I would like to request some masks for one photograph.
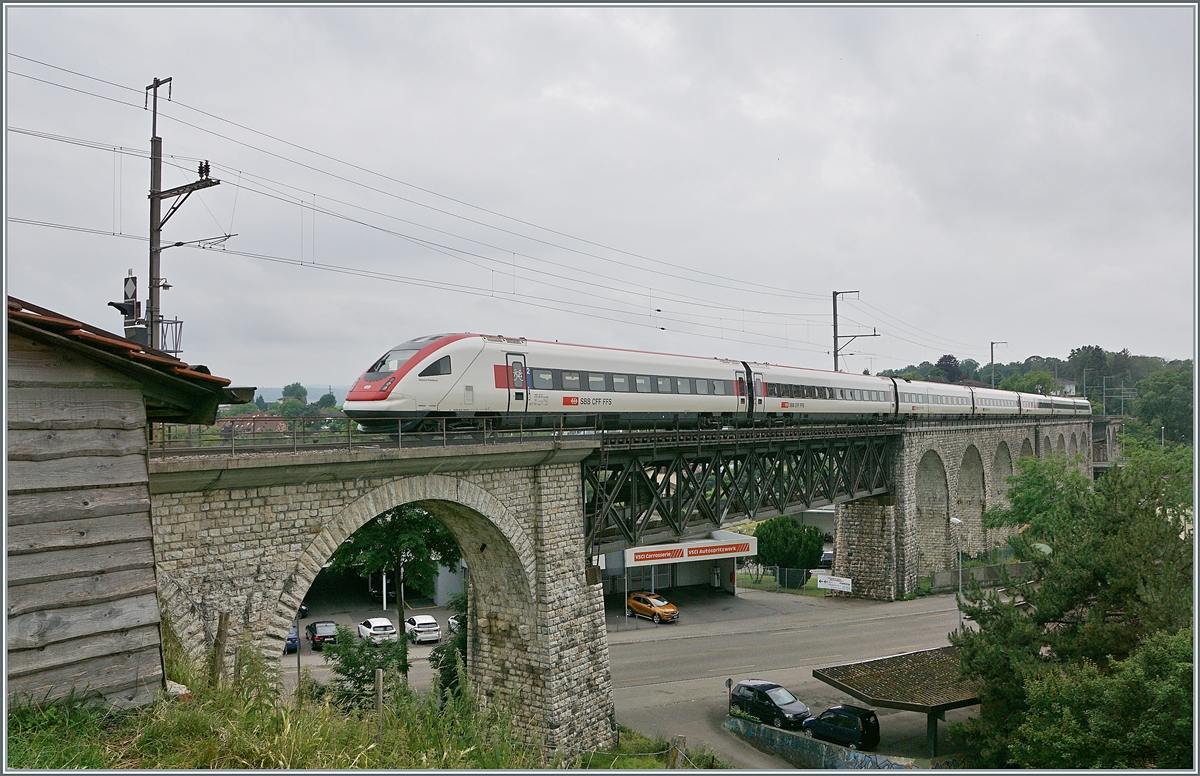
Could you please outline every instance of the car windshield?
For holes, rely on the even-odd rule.
[[[783,706],[797,701],[797,698],[786,689],[782,687],[774,687],[765,691],[777,705]]]
[[[318,624],[315,629],[315,632],[320,635],[332,635],[336,633],[336,625],[332,623],[326,624]]]
[[[664,607],[662,606],[667,606],[670,604],[666,600],[660,597],[652,596],[648,598],[650,602],[653,606]]]
[[[393,626],[389,625],[378,625],[373,627],[373,631],[378,632],[390,632],[394,630]]]
[[[418,629],[434,629],[438,627],[438,624],[435,622],[422,622],[417,624]]]

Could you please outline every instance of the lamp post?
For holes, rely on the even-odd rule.
[[[995,371],[994,350],[994,346],[997,344],[1007,346],[1007,341],[991,341],[990,346],[991,380],[991,387],[995,389]]]
[[[956,549],[958,557],[958,584],[959,628],[961,631],[962,625],[962,612],[961,608],[962,596],[962,572],[961,531],[962,521],[954,517],[950,517],[950,521],[958,529],[956,535]]]

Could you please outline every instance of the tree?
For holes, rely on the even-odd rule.
[[[1133,409],[1138,423],[1130,424],[1129,431],[1147,441],[1164,440],[1179,443],[1191,443],[1193,431],[1193,413],[1194,401],[1192,364],[1189,360],[1151,374],[1136,385],[1137,395]]]
[[[979,365],[976,360],[967,358],[959,362],[959,366],[963,376],[968,379],[976,380],[979,379]]]
[[[406,676],[410,667],[407,656],[407,641],[401,636],[394,642],[384,642],[377,644],[366,638],[360,638],[347,627],[339,625],[337,643],[325,644],[322,649],[322,659],[331,665],[334,686],[345,703],[359,703],[373,695],[376,669],[383,669],[386,673],[397,672]]]
[[[950,354],[945,354],[936,362],[936,367],[942,370],[945,375],[947,381],[951,383],[957,383],[964,377],[958,361],[954,355]]]
[[[467,619],[468,601],[466,593],[456,593],[451,595],[446,608],[456,615],[459,624],[457,631],[432,650],[428,659],[430,666],[438,672],[439,686],[452,695],[458,695],[461,689],[460,671],[466,667],[467,633],[468,623]]]
[[[815,567],[819,564],[824,545],[824,535],[814,526],[801,524],[793,516],[783,515],[761,523],[755,528],[755,535],[758,540],[757,561],[764,566],[774,566],[806,570],[805,581],[807,581],[807,570]]]
[[[1173,633],[1155,632],[1125,660],[1117,662],[1108,674],[1087,660],[1030,680],[1026,686],[1028,708],[1016,730],[1010,752],[1010,765],[1054,770],[1084,768],[1161,768],[1188,769],[1192,766],[1193,672],[1193,628],[1187,627]]]
[[[297,417],[308,414],[308,408],[303,402],[295,398],[287,398],[277,404],[275,408],[277,415],[284,417]]]
[[[332,393],[327,393],[320,397],[316,404],[317,409],[326,409],[334,407],[336,404],[336,396]]]
[[[461,553],[453,537],[443,524],[424,510],[411,504],[405,504],[388,510],[360,528],[335,550],[330,560],[332,570],[355,570],[363,577],[386,572],[395,572],[401,588],[397,593],[397,627],[403,629],[404,601],[401,592],[405,589],[426,589],[431,587],[439,566],[454,567],[461,561]]]
[[[307,404],[307,391],[300,383],[296,382],[285,386],[282,390],[282,398],[294,398],[303,404]]]
[[[1019,582],[1003,578],[1004,597],[994,590],[985,594],[973,578],[960,607],[978,627],[953,631],[949,640],[961,647],[960,671],[979,686],[980,717],[952,727],[952,734],[980,755],[986,767],[1004,766],[1015,756],[1019,725],[1030,708],[1032,688],[1058,673],[1082,669],[1086,662],[1107,676],[1153,634],[1177,632],[1192,622],[1192,448],[1159,449],[1135,444],[1126,448],[1125,465],[1111,469],[1096,485],[1065,459],[1019,458],[1008,496],[1009,505],[988,510],[984,518],[986,527],[1020,526],[1024,529],[1008,540],[1016,558],[1032,567]]]
[[[1055,379],[1052,373],[1044,371],[1032,371],[1024,374],[1015,374],[1005,378],[997,385],[1000,389],[1016,391],[1026,393],[1033,393],[1048,395],[1055,389]]]
[[[254,402],[259,411],[265,412],[267,409],[267,404],[261,394],[257,394]]]

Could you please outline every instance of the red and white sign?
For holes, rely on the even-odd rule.
[[[684,556],[684,550],[680,548],[673,549],[651,550],[634,550],[633,555],[634,563],[653,562],[659,562],[682,559]]]
[[[741,543],[736,543],[691,547],[687,548],[687,557],[736,556],[742,554],[748,554],[750,550],[750,546],[749,542],[743,542]]]
[[[563,396],[563,406],[579,406],[579,397],[575,396]]]
[[[662,544],[645,547],[625,549],[624,553],[625,567],[633,567],[647,565],[752,556],[757,554],[757,538],[748,536],[744,537],[722,531],[716,540],[711,539],[681,543]]]
[[[848,593],[852,592],[852,578],[837,577],[830,575],[820,575],[818,578],[818,588],[823,589],[828,589]]]

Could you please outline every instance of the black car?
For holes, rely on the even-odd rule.
[[[786,689],[778,684],[756,679],[750,679],[738,683],[733,689],[731,702],[733,706],[765,723],[780,728],[798,728],[810,714],[809,708]]]
[[[802,729],[805,736],[813,737],[853,749],[869,750],[878,745],[880,736],[879,722],[875,711],[851,705],[839,705],[828,709],[816,717],[811,717],[802,723]]]
[[[311,649],[315,651],[320,651],[325,644],[337,644],[337,628],[335,623],[331,621],[318,621],[307,625],[305,629],[306,631],[306,638],[310,641]]]

